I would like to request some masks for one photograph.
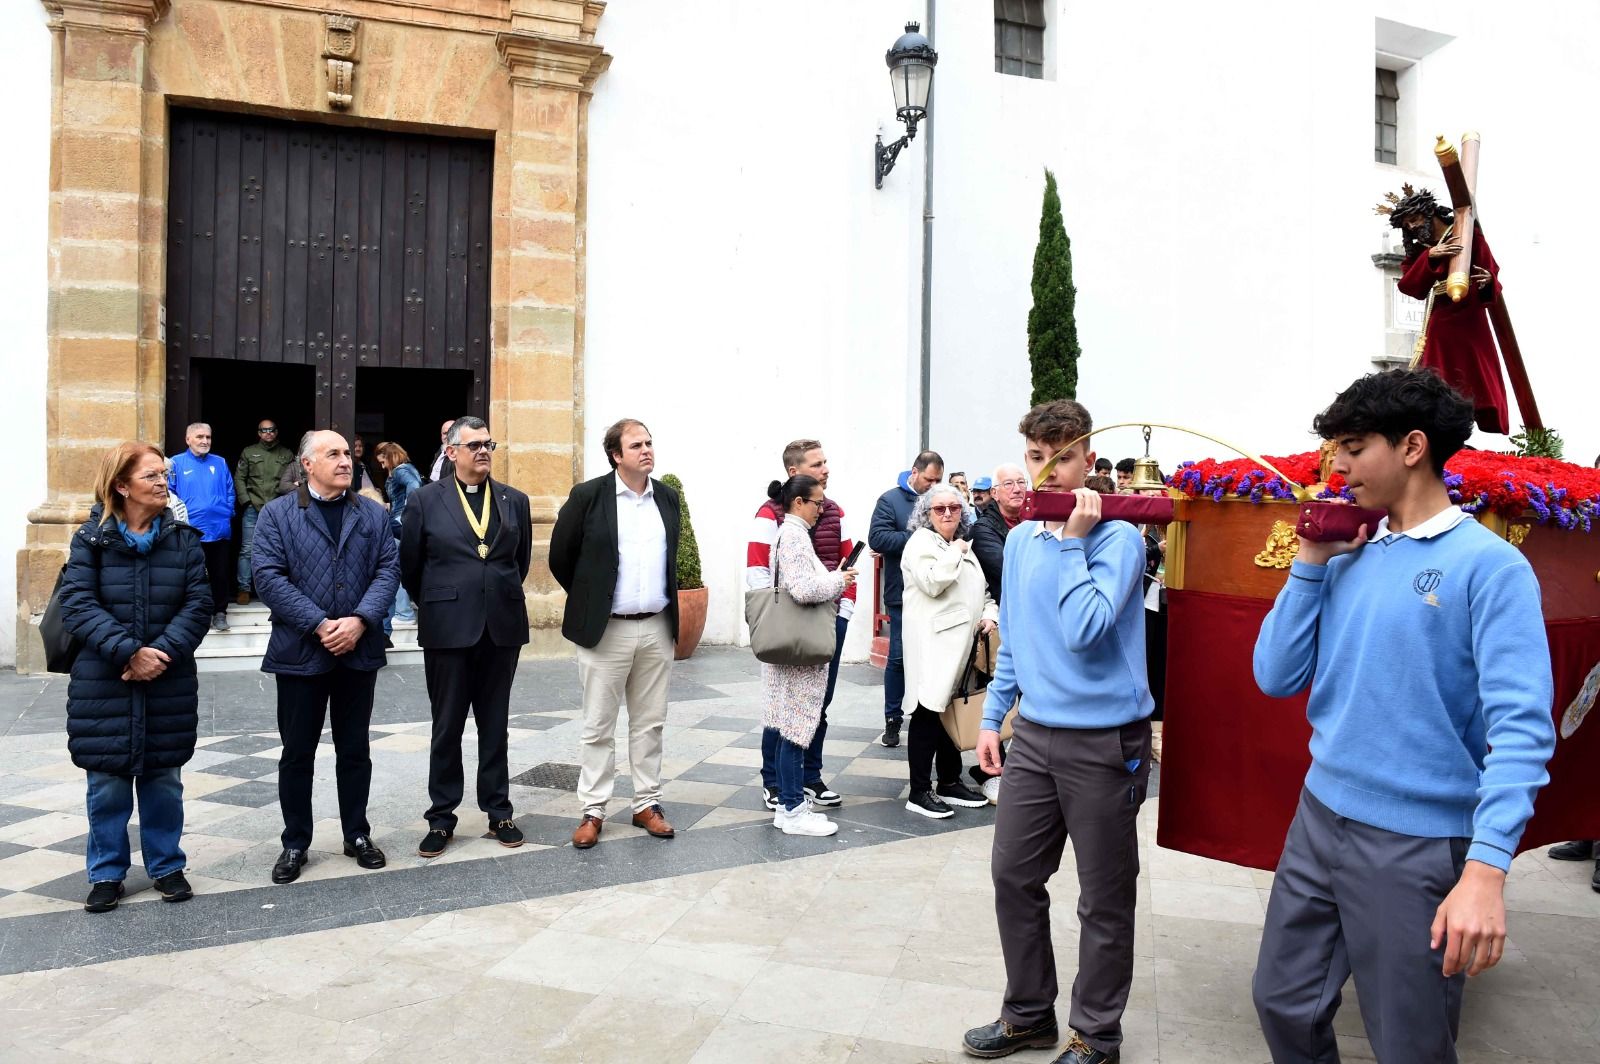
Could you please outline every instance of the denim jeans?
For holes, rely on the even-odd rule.
[[[416,617],[415,605],[403,587],[397,587],[396,596],[383,622],[383,630],[386,635],[392,635],[393,623],[397,620],[408,623],[415,621]]]
[[[784,810],[792,811],[804,801],[803,783],[805,754],[805,748],[779,736],[777,752],[775,756],[780,804]],[[776,730],[768,729],[769,733],[777,736]]]
[[[884,675],[884,714],[886,720],[903,720],[903,703],[905,688],[902,641],[902,606],[897,604],[885,606],[890,620],[889,644]]]
[[[241,543],[237,568],[237,586],[239,590],[248,592],[251,588],[252,574],[252,552],[254,533],[259,511],[252,505],[247,505],[244,511],[242,520]],[[214,604],[214,610],[222,610],[222,603]]]
[[[836,623],[836,650],[829,667],[827,687],[817,728],[810,744],[805,748],[803,784],[819,785],[823,782],[822,769],[823,745],[827,729],[826,711],[833,698],[848,622],[847,618],[837,618]],[[776,790],[780,784],[776,765],[781,737],[777,729],[763,729],[761,774],[763,787]]]
[[[90,828],[86,856],[89,882],[124,881],[131,862],[128,828],[137,789],[140,822],[140,847],[147,873],[153,880],[185,868],[186,857],[179,844],[183,823],[182,786],[179,767],[132,777],[89,770],[87,774],[87,811]]]

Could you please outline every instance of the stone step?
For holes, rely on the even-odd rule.
[[[251,671],[259,668],[271,634],[270,613],[264,606],[254,603],[244,607],[233,605],[228,608],[229,630],[225,632],[212,630],[196,653],[197,670],[202,672]],[[422,665],[422,652],[417,643],[415,622],[395,622],[392,636],[395,646],[386,653],[390,665]]]

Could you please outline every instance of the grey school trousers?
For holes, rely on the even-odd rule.
[[[1130,990],[1133,969],[1136,889],[1139,866],[1136,817],[1147,792],[1152,727],[1146,719],[1115,728],[1086,730],[1051,728],[1018,717],[1004,767],[991,862],[997,918],[1008,981],[1000,1018],[1023,1028],[1053,1019],[1058,983],[1050,930],[1050,899],[1045,885],[1059,867],[1066,840],[1072,840],[1079,879],[1079,958],[1072,990],[1070,1024],[1088,1044],[1109,1054],[1122,1042],[1121,1019]]]
[[[1335,1064],[1340,1060],[1333,1023],[1345,981],[1353,973],[1366,1032],[1379,1064],[1453,1064],[1465,974],[1442,978],[1443,948],[1429,949],[1430,928],[1437,908],[1461,876],[1470,839],[1426,838],[1398,834],[1339,816],[1304,789],[1276,872],[1254,979],[1254,1001],[1275,1064]]]

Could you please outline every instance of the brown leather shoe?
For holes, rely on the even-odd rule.
[[[659,838],[675,838],[675,831],[665,819],[660,804],[655,804],[648,807],[642,811],[634,814],[632,818],[632,825],[643,829],[652,836]]]
[[[236,598],[237,605],[248,606],[251,600],[251,593],[248,591],[238,591]]]
[[[603,819],[591,815],[585,814],[572,836],[572,844],[575,849],[585,849],[593,847],[597,842],[603,826]]]

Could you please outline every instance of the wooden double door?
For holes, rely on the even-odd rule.
[[[263,416],[278,420],[290,447],[305,429],[323,428],[405,443],[420,467],[433,452],[439,421],[463,414],[486,415],[489,379],[492,142],[300,123],[207,111],[175,110],[171,113],[165,318],[168,452],[182,448],[186,424],[203,420],[212,424],[216,449],[231,461]]]

